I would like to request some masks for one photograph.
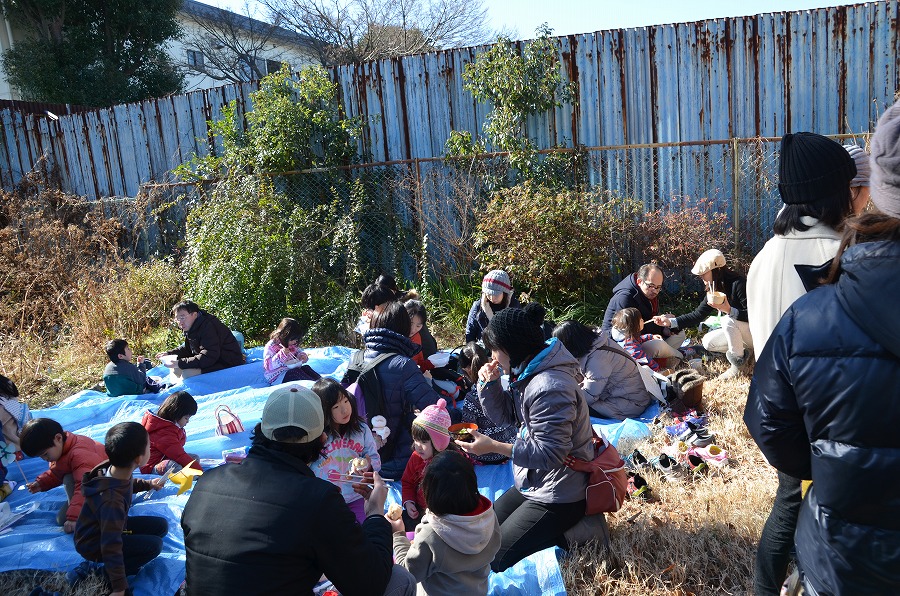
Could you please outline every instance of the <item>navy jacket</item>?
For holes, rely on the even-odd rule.
[[[410,358],[421,349],[408,338],[385,328],[378,328],[367,331],[364,335],[366,361],[373,360],[383,353],[388,352],[398,354],[381,362],[376,368],[377,374],[382,384],[386,411],[384,415],[391,432],[398,434],[393,459],[381,462],[383,467],[390,461],[403,469],[412,452],[411,424],[414,417],[413,410],[423,410],[426,406],[435,404],[440,397],[434,390],[415,363]]]
[[[836,284],[820,287],[798,299],[783,315],[758,359],[744,416],[747,427],[771,465],[793,477],[814,480],[800,511],[795,539],[799,565],[810,585],[820,594],[900,594],[900,381],[900,320],[883,307],[900,296],[900,242],[874,242],[852,246],[841,258],[843,272]]]
[[[489,320],[481,305],[481,296],[473,304],[468,314],[465,333],[465,342],[476,341],[480,340],[484,329],[488,326]],[[519,308],[520,306],[518,299],[514,296],[510,300],[508,307]]]
[[[614,287],[612,296],[605,312],[601,331],[611,332],[611,320],[619,310],[626,308],[633,307],[638,309],[645,323],[641,333],[648,334],[657,334],[666,337],[672,333],[668,327],[661,327],[649,321],[654,316],[659,314],[658,302],[655,308],[653,303],[644,295],[637,284],[636,274],[630,274]]]

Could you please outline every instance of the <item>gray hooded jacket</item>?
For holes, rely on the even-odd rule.
[[[520,426],[518,437],[514,440],[513,457],[515,485],[525,497],[541,503],[573,503],[585,499],[587,475],[570,469],[562,463],[569,454],[585,460],[593,459],[592,432],[586,399],[576,380],[580,375],[578,362],[556,338],[552,338],[545,349],[532,359],[517,380],[510,384],[510,391],[504,391],[498,380],[479,387],[479,398],[487,416],[498,425],[515,424]]]

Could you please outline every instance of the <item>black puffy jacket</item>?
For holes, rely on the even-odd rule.
[[[344,501],[337,486],[315,476],[308,466],[295,456],[261,445],[254,445],[241,464],[227,464],[208,470],[199,478],[184,508],[181,523],[184,533],[188,595],[312,595],[314,586],[324,573],[344,595],[382,594],[389,580],[392,570],[391,528],[384,516],[369,516],[361,526]]]
[[[843,272],[836,284],[818,288],[798,299],[784,314],[759,357],[752,382],[744,417],[749,431],[770,463],[789,476],[814,480],[800,512],[795,539],[799,565],[808,584],[819,594],[900,594],[900,321],[889,306],[900,296],[900,242],[874,242],[852,246],[841,258]]]
[[[641,290],[637,283],[637,274],[631,274],[614,286],[613,293],[604,315],[601,331],[611,332],[612,327],[611,322],[616,313],[620,310],[631,307],[638,309],[644,322],[642,333],[647,334],[657,334],[667,337],[672,333],[669,328],[657,325],[651,321],[652,317],[660,314],[658,299],[651,301]]]

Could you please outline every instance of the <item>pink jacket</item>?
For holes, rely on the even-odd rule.
[[[289,369],[277,355],[283,347],[280,343],[275,340],[271,340],[265,345],[264,352],[264,375],[268,383],[272,384]],[[295,347],[294,349],[287,348],[295,358],[301,359],[300,356],[305,354],[302,349]]]
[[[56,462],[50,462],[50,469],[38,476],[36,480],[39,484],[42,491],[47,491],[60,485],[67,474],[72,474],[74,481],[74,492],[67,510],[66,519],[70,521],[77,521],[84,502],[84,497],[81,490],[82,477],[99,464],[108,458],[103,444],[99,443],[88,437],[66,432],[61,456]]]

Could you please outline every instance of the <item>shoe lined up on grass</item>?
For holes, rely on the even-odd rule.
[[[717,445],[711,443],[710,445],[701,447],[696,447],[690,452],[702,458],[708,465],[715,467],[723,467],[728,465],[728,455],[726,451]]]
[[[652,496],[651,494],[652,490],[646,480],[640,475],[633,472],[629,472],[627,490],[629,497],[636,500],[649,500]]]

